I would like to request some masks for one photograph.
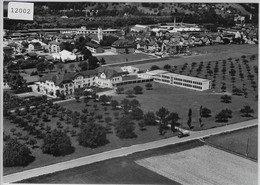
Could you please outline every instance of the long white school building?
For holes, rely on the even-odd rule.
[[[139,77],[142,78],[153,78],[155,82],[171,85],[181,87],[190,89],[195,90],[202,91],[206,90],[211,89],[211,80],[194,77],[183,75],[172,73],[162,70],[152,70],[154,71],[149,71],[145,73],[138,74]]]

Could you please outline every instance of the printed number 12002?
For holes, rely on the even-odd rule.
[[[13,13],[17,13],[30,14],[30,9],[16,8],[11,8],[11,12]]]

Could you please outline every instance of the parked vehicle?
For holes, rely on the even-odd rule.
[[[190,135],[189,131],[185,131],[187,130],[183,131],[179,131],[178,133],[178,136],[179,138],[186,137]]]

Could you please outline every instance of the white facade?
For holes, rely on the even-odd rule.
[[[114,84],[121,82],[122,82],[122,76],[116,76],[111,78],[107,78],[106,74],[105,73],[101,73],[96,79],[96,85],[101,87],[112,88],[113,88]]]
[[[140,69],[135,67],[129,66],[123,66],[125,67],[121,67],[121,68],[123,72],[128,72],[130,74],[137,74],[139,70]]]
[[[155,82],[171,85],[181,87],[199,91],[203,91],[206,90],[211,89],[211,80],[194,77],[176,74],[161,70],[153,70],[155,71],[146,72],[146,74],[141,74],[138,76],[142,78],[144,77],[146,78],[150,76],[150,78],[153,78]]]

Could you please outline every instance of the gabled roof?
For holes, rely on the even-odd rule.
[[[135,46],[135,42],[133,41],[132,41],[125,39],[120,39],[116,41],[111,45],[114,47],[134,47]]]
[[[88,42],[87,44],[86,42],[86,46],[88,46],[92,48],[96,48],[95,49],[99,47],[100,47],[100,45],[96,43],[92,42]]]
[[[49,45],[60,45],[61,43],[55,41],[51,41],[50,43],[49,41]]]
[[[119,67],[111,67],[109,68],[99,68],[99,73],[102,74],[100,73],[105,73],[106,77],[109,79],[120,74],[126,73],[125,74],[128,72],[121,71],[123,70]]]

